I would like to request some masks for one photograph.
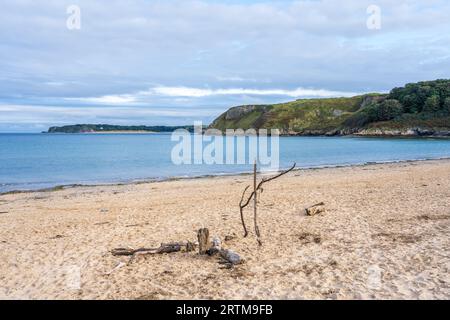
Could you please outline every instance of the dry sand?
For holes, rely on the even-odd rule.
[[[450,299],[450,161],[443,160],[296,171],[265,186],[260,203],[260,224],[264,245],[259,248],[252,233],[243,239],[237,204],[243,188],[252,180],[250,176],[222,177],[115,186],[79,187],[58,191],[0,195],[0,299],[45,299],[275,299]],[[110,250],[117,247],[152,247],[168,241],[194,240],[199,227],[208,227],[212,234],[224,239],[228,235],[236,238],[223,242],[225,246],[239,253],[246,259],[245,263],[233,269],[221,269],[216,259],[191,253],[177,253],[142,257],[127,266],[128,257],[112,257]],[[303,207],[321,201],[326,202],[327,212],[318,216],[304,216]],[[246,211],[248,223],[252,221],[250,206]]]

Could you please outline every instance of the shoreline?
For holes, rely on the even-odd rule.
[[[77,188],[89,188],[115,186],[130,186],[146,184],[151,184],[172,181],[184,181],[204,179],[211,179],[223,177],[239,177],[252,175],[252,171],[247,171],[245,172],[209,174],[193,176],[176,176],[157,179],[158,178],[144,178],[141,180],[117,181],[109,183],[105,182],[91,183],[93,184],[85,183],[59,184],[49,187],[34,189],[19,190],[21,189],[0,192],[0,196],[6,195],[47,192],[51,192]],[[347,164],[325,165],[313,167],[299,167],[297,163],[297,167],[292,171],[308,171],[338,168],[355,168],[378,165],[398,164],[405,163],[443,161],[450,161],[450,157],[441,157],[437,158],[414,159],[400,160],[372,161],[363,163]],[[275,173],[277,172],[267,172],[267,174]],[[286,168],[279,168],[282,170]]]
[[[103,131],[83,132],[72,132],[74,133],[66,132],[41,132],[41,134],[49,134],[53,135],[54,134],[58,135],[73,134],[89,135],[102,134],[160,134],[165,132],[149,131],[143,131],[145,130],[139,131],[135,131],[131,130],[127,131],[127,130],[122,131],[118,130],[120,131]]]
[[[342,137],[376,138],[397,139],[397,138],[402,139],[450,139],[450,131],[445,131],[443,134],[429,133],[378,133],[371,132],[367,133],[351,133],[347,134],[337,133],[283,133],[279,134],[279,137],[321,137],[325,138]],[[171,134],[172,131],[126,131],[106,131],[84,132],[45,132],[47,131],[39,132],[0,132],[0,134],[32,134],[55,135],[85,135],[108,134],[116,135],[127,134]]]

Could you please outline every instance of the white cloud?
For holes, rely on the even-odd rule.
[[[123,104],[127,105],[135,103],[137,101],[135,96],[131,95],[106,95],[104,96],[96,97],[92,97],[70,98],[65,98],[66,100],[71,101],[75,101],[91,103],[97,104],[118,105],[123,105]]]
[[[223,81],[238,82],[249,81],[253,81],[256,79],[247,79],[242,77],[236,76],[219,76],[215,78],[219,81]]]
[[[345,92],[322,89],[309,89],[300,87],[292,90],[282,89],[258,89],[240,88],[218,89],[209,89],[186,87],[170,87],[162,86],[153,88],[148,92],[159,95],[174,97],[191,97],[196,98],[212,96],[229,95],[279,96],[284,96],[293,98],[308,97],[329,97],[352,96],[358,95],[354,92]]]
[[[134,93],[118,95],[108,95],[96,97],[73,97],[63,98],[67,101],[79,102],[84,104],[105,105],[143,106],[153,103],[152,98],[170,98],[179,103],[189,102],[193,98],[202,98],[218,96],[249,96],[247,97],[269,96],[274,97],[274,96],[294,98],[311,97],[319,97],[323,98],[332,97],[348,97],[358,95],[358,93],[337,91],[322,89],[297,88],[292,90],[284,89],[262,89],[240,88],[221,88],[213,89],[178,86],[174,87],[168,86],[158,86],[145,91],[141,91]]]

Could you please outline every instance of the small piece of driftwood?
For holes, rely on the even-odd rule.
[[[189,241],[187,241],[186,246],[186,252],[190,252],[195,250],[195,244]]]
[[[220,257],[227,263],[234,265],[241,264],[243,261],[243,259],[236,253],[228,249],[221,249],[219,252]]]
[[[202,228],[198,230],[197,234],[199,246],[199,254],[203,255],[204,253],[205,255],[210,247],[209,235],[209,231],[208,228]]]
[[[311,216],[312,216],[325,212],[325,203],[323,202],[319,202],[321,203],[318,203],[309,207],[305,208],[305,211],[306,215]]]

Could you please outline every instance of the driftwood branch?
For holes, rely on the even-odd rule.
[[[259,190],[261,190],[264,183],[271,181],[280,177],[286,174],[294,169],[296,165],[296,163],[294,163],[292,167],[272,177],[268,178],[263,178],[258,185],[256,189]],[[248,206],[250,202],[254,195],[254,192],[252,192],[245,202],[241,203],[242,208],[244,208]],[[244,190],[246,191],[250,186],[246,186],[248,187]]]
[[[247,237],[248,233],[245,223],[243,212],[243,209],[246,207],[243,205],[244,197],[245,195],[247,190],[248,190],[250,186],[247,186],[244,190],[242,194],[241,199],[239,204],[240,210],[240,215],[242,224],[244,231],[244,237]]]
[[[251,194],[247,197],[244,202],[246,192],[250,187],[249,185],[244,189],[239,205],[242,225],[244,230],[244,237],[247,237],[248,233],[245,223],[243,213],[243,209],[247,207],[252,199],[254,200],[254,215],[255,231],[257,238],[259,244],[261,244],[260,233],[259,228],[257,224],[257,213],[256,209],[257,203],[257,192],[263,190],[262,188],[265,183],[269,182],[278,178],[290,172],[297,166],[295,162],[289,169],[282,171],[278,174],[268,178],[263,178],[256,186],[256,169],[254,166],[254,189]]]
[[[148,252],[156,253],[156,252],[158,248],[141,248],[137,249],[127,248],[116,248],[111,250],[112,255],[117,256],[130,256],[135,254],[139,252],[143,252],[150,253]]]
[[[184,243],[172,243],[162,244],[157,248],[140,248],[136,249],[126,248],[118,248],[111,250],[112,255],[117,256],[131,256],[129,263],[136,257],[141,255],[158,254],[177,252],[181,251],[182,248],[185,248],[186,251],[190,251],[194,250],[195,246],[192,242],[188,241]]]

